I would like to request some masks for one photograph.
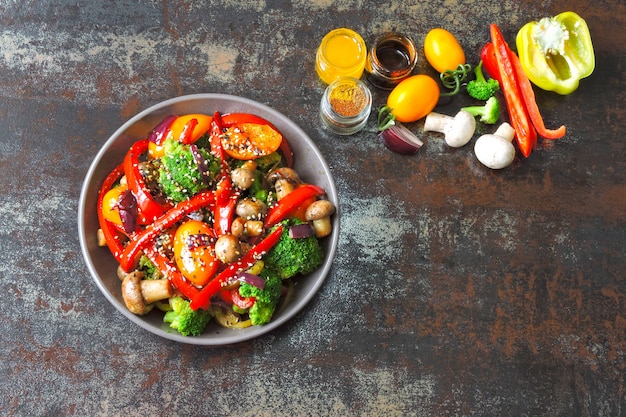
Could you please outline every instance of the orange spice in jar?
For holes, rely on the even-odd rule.
[[[367,86],[360,80],[350,77],[341,77],[326,88],[320,106],[320,116],[325,126],[336,134],[345,135],[356,133],[364,127],[371,112],[372,100],[371,93]]]

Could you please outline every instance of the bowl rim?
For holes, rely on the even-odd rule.
[[[81,187],[78,208],[78,233],[82,255],[92,278],[106,299],[123,315],[141,328],[163,338],[182,343],[209,346],[215,346],[233,344],[256,338],[273,330],[289,321],[305,307],[317,293],[325,281],[333,264],[339,241],[339,229],[340,207],[336,185],[329,166],[320,150],[309,136],[294,122],[282,113],[265,104],[244,97],[219,93],[196,93],[167,99],[148,107],[129,119],[113,132],[99,149],[89,166]],[[130,312],[106,287],[96,268],[90,253],[85,221],[88,215],[93,216],[87,208],[87,198],[92,189],[94,178],[103,159],[117,139],[130,128],[147,117],[160,110],[185,102],[198,100],[203,101],[225,101],[234,102],[245,107],[251,107],[251,111],[262,111],[264,117],[283,131],[285,125],[298,140],[305,142],[318,159],[318,167],[323,169],[329,183],[324,186],[327,198],[335,204],[337,211],[333,217],[333,231],[326,244],[324,264],[314,272],[318,277],[309,291],[305,293],[298,299],[293,301],[274,319],[266,325],[239,329],[232,335],[209,336],[205,334],[198,336],[183,336],[177,332],[156,327],[145,320],[143,316],[138,316]]]

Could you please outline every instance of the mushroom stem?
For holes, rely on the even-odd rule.
[[[463,146],[469,142],[473,135],[476,127],[476,119],[468,112],[462,109],[454,117],[434,112],[429,113],[426,117],[423,130],[426,132],[431,131],[444,134],[445,142],[452,147],[459,147]]]
[[[172,297],[173,293],[172,288],[168,279],[160,279],[156,280],[141,280],[140,284],[142,296],[146,304],[149,304]]]
[[[123,279],[121,287],[122,291],[122,296],[127,307],[132,313],[140,315],[148,313],[151,308],[151,304],[157,301],[169,298],[174,294],[168,279],[150,280],[144,280],[142,271],[134,271],[127,274]]]

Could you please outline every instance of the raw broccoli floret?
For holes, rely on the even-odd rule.
[[[500,104],[496,97],[492,96],[486,102],[484,106],[472,106],[461,108],[474,116],[481,116],[480,121],[486,124],[495,124],[499,118],[501,110],[500,108]]]
[[[208,188],[211,181],[215,179],[220,167],[218,160],[204,149],[198,147],[198,151],[206,161],[208,181],[204,179],[192,152],[189,145],[185,145],[177,141],[169,139],[165,141],[164,148],[165,153],[161,160],[161,166],[159,170],[159,177],[158,181],[163,191],[167,197],[175,202],[180,202],[185,200],[203,190]]]
[[[324,257],[324,253],[318,239],[313,235],[309,237],[297,238],[291,238],[289,234],[289,227],[303,222],[295,219],[289,219],[282,222],[283,227],[283,231],[279,240],[266,255],[263,259],[265,263],[265,268],[270,268],[277,272],[282,279],[286,279],[299,274],[305,275],[312,272],[322,264]]]
[[[203,309],[193,310],[190,306],[190,302],[181,297],[178,296],[170,298],[171,311],[167,311],[164,316],[163,321],[170,324],[170,327],[176,330],[184,336],[198,336],[203,332],[211,317],[208,311]]]
[[[469,95],[475,99],[484,101],[495,95],[500,87],[498,81],[492,78],[488,79],[485,79],[482,69],[483,63],[481,60],[474,70],[475,76],[475,80],[471,80],[467,85],[466,89]]]
[[[162,274],[160,271],[145,254],[140,257],[138,268],[144,273],[144,279],[158,279],[162,278]]]
[[[255,302],[250,308],[248,312],[249,317],[253,325],[262,325],[268,323],[272,318],[281,295],[282,289],[282,280],[278,273],[268,268],[264,268],[259,275],[266,281],[263,289],[247,283],[242,283],[239,288],[239,292],[242,297],[255,297]]]

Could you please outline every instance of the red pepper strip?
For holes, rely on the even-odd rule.
[[[139,169],[139,156],[148,151],[149,139],[144,139],[134,143],[126,155],[124,159],[123,165],[129,189],[137,201],[138,207],[140,212],[139,217],[145,217],[148,222],[153,221],[165,213],[171,206],[156,202],[150,192],[146,187],[143,177]]]
[[[214,213],[214,230],[217,237],[221,236],[229,232],[235,207],[239,196],[239,192],[233,192],[231,179],[229,175],[224,175],[217,185],[215,193],[216,201]]]
[[[241,309],[247,309],[251,307],[255,304],[256,299],[253,297],[242,297],[239,293],[239,288],[234,288],[220,291],[220,298],[227,303],[232,304],[236,306]]]
[[[321,187],[311,184],[306,184],[298,187],[284,197],[275,205],[271,207],[265,219],[264,227],[268,228],[276,224],[284,219],[293,212],[305,201],[310,198],[325,194],[325,190]]]
[[[104,218],[103,209],[103,202],[104,196],[124,174],[123,166],[121,163],[109,173],[109,174],[105,179],[102,186],[99,191],[97,206],[98,218],[99,224],[104,236],[107,245],[110,251],[118,262],[120,261],[123,250],[121,239],[122,234],[109,222]]]
[[[239,260],[230,264],[204,287],[200,291],[197,296],[191,299],[190,305],[193,310],[206,309],[209,307],[211,298],[218,294],[221,289],[228,284],[228,280],[235,276],[238,272],[249,268],[278,242],[282,234],[283,227],[279,225],[268,235],[260,242],[249,251]]]
[[[178,141],[184,144],[189,144],[194,143],[192,134],[193,134],[195,128],[198,124],[198,120],[196,118],[192,118],[185,124],[178,139]]]
[[[221,137],[223,133],[223,129],[222,118],[219,112],[215,112],[213,118],[211,122],[210,133],[210,137],[211,153],[221,161],[225,161],[224,153],[221,142]]]
[[[516,76],[515,70],[509,56],[508,47],[497,25],[491,23],[490,27],[492,42],[494,46],[497,61],[501,80],[502,82],[501,86],[503,91],[512,125],[516,132],[516,139],[520,150],[525,157],[528,157],[536,145],[537,137],[536,131],[530,120],[522,97],[520,91]]]
[[[509,49],[509,56],[516,74],[519,88],[526,106],[529,116],[536,130],[538,135],[544,138],[552,140],[558,139],[562,137],[566,134],[566,127],[563,125],[556,130],[548,129],[546,128],[535,99],[535,94],[530,81],[529,80],[521,65],[519,58],[513,51]]]
[[[150,246],[144,249],[144,253],[159,270],[162,274],[168,278],[173,286],[180,291],[183,295],[189,299],[196,297],[199,292],[199,289],[186,280],[180,271],[171,261],[152,246]]]
[[[481,50],[480,57],[483,63],[483,67],[490,77],[498,81],[501,85],[502,83],[493,44],[491,42],[487,42]]]
[[[140,232],[132,236],[121,257],[120,264],[125,271],[128,272],[135,268],[138,260],[139,253],[162,232],[173,225],[180,220],[186,215],[200,208],[214,204],[215,200],[215,194],[211,191],[205,191],[197,194],[190,199],[179,203]]]

